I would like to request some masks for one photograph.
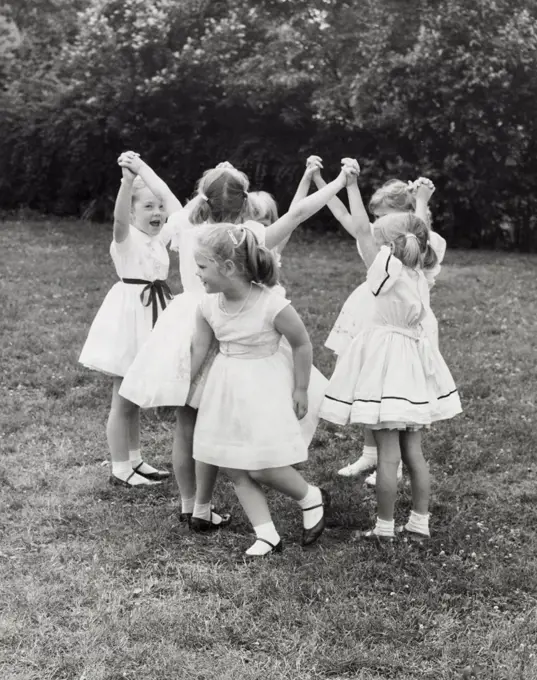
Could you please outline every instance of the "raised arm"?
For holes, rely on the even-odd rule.
[[[267,248],[272,249],[292,234],[296,227],[317,212],[337,193],[345,186],[348,176],[355,172],[350,168],[343,169],[338,177],[324,187],[313,194],[304,198],[297,203],[284,215],[266,229],[266,244]]]
[[[350,179],[347,188],[351,212],[351,216],[356,234],[358,249],[361,256],[367,268],[372,264],[379,251],[379,249],[374,240],[372,233],[368,215],[363,202],[356,178],[359,174],[359,167],[356,160],[351,159],[343,159],[344,167],[349,166],[358,169],[354,177]]]
[[[415,215],[423,220],[430,230],[432,228],[430,217],[430,212],[428,206],[431,197],[435,190],[435,187],[432,181],[424,177],[420,177],[412,183],[413,191],[416,202]]]
[[[129,231],[131,209],[132,187],[135,176],[129,169],[123,167],[121,184],[116,199],[114,210],[113,238],[117,243],[121,243],[127,238]]]
[[[167,214],[169,215],[182,209],[182,204],[173,193],[166,183],[155,173],[151,167],[140,158],[138,154],[129,151],[121,154],[118,160],[118,164],[122,167],[125,167],[132,171],[135,175],[139,175],[146,185],[155,196],[163,202]]]

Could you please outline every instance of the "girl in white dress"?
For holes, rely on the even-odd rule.
[[[200,279],[207,293],[200,301],[196,319],[196,331],[192,347],[192,376],[196,376],[216,338],[218,351],[210,368],[201,398],[194,436],[194,457],[197,462],[224,468],[233,483],[239,500],[255,531],[256,541],[246,552],[247,557],[262,556],[282,550],[282,542],[272,520],[262,485],[266,485],[296,500],[303,512],[304,525],[302,544],[309,545],[318,539],[325,527],[324,509],[329,503],[328,494],[320,488],[309,485],[293,465],[307,460],[307,448],[298,422],[308,411],[307,389],[312,363],[312,347],[304,324],[287,299],[269,289],[277,282],[277,266],[272,254],[258,242],[253,232],[246,228],[228,224],[215,227],[201,237],[197,247],[196,258]],[[293,363],[288,362],[278,348],[283,335],[292,347]]]
[[[215,344],[195,382],[191,384],[190,365],[190,350],[198,302],[204,290],[196,274],[194,251],[198,240],[212,225],[224,222],[243,223],[255,234],[259,242],[272,249],[290,236],[296,227],[317,211],[344,186],[346,175],[342,174],[322,190],[298,202],[288,213],[266,228],[250,220],[251,208],[248,190],[249,184],[247,176],[226,163],[204,173],[198,184],[196,196],[186,208],[169,217],[169,224],[174,233],[171,247],[179,250],[181,278],[184,292],[176,297],[160,317],[148,341],[136,357],[122,384],[121,395],[142,407],[177,406],[173,448],[173,466],[181,497],[182,510],[180,519],[187,520],[193,531],[209,531],[227,525],[230,516],[223,518],[212,510],[211,501],[218,468],[212,466],[194,465],[192,450],[196,414],[208,369],[218,349]],[[309,386],[312,402],[320,406],[327,380],[314,370],[314,377]],[[312,410],[302,422],[303,436],[308,446],[318,423],[318,411]],[[147,166],[134,154],[124,158],[122,162],[145,179]]]
[[[438,261],[435,267],[424,271],[431,288],[440,271],[446,248],[446,241],[438,234],[432,230],[428,205],[434,189],[433,183],[426,178],[420,178],[409,184],[399,180],[390,180],[374,193],[369,204],[369,210],[376,218],[396,212],[413,212],[426,222],[430,230],[429,239]],[[367,324],[373,311],[373,305],[367,284],[364,282],[353,291],[346,301],[324,345],[333,351],[337,357],[341,356],[352,340]],[[364,444],[362,454],[355,460],[338,471],[339,476],[354,477],[377,466],[377,449],[372,432],[366,427],[364,431]],[[327,205],[335,217],[350,235],[357,239],[355,223],[344,204],[335,196]],[[428,308],[423,324],[432,339],[438,344],[438,324],[432,309]],[[319,189],[326,184],[321,176],[322,160],[317,156],[311,156],[306,164],[317,167],[313,174],[313,180]],[[376,475],[375,471],[364,480],[373,487],[376,483]],[[402,464],[398,470],[398,480],[402,480]],[[357,240],[357,250],[360,255],[359,245]]]
[[[139,407],[118,394],[122,380],[148,336],[159,315],[171,299],[171,293],[165,281],[168,275],[169,259],[166,247],[171,235],[163,228],[167,210],[177,210],[176,201],[167,187],[158,197],[150,191],[141,179],[124,167],[122,183],[115,203],[113,237],[110,252],[119,279],[106,296],[93,322],[79,359],[81,363],[91,369],[113,376],[112,401],[107,426],[107,438],[112,461],[110,483],[130,487],[154,484],[169,476],[169,472],[157,470],[143,461],[140,454]]]
[[[421,429],[438,420],[450,418],[461,412],[460,400],[454,382],[435,342],[431,341],[422,324],[429,311],[429,286],[423,268],[434,266],[437,258],[429,242],[430,233],[426,224],[412,213],[391,213],[375,221],[373,234],[356,184],[349,187],[351,210],[355,221],[360,249],[368,271],[366,283],[373,302],[373,311],[367,324],[349,345],[340,358],[332,376],[321,411],[321,417],[338,424],[360,423],[372,429],[378,451],[377,491],[378,515],[376,526],[367,536],[394,537],[393,518],[397,487],[397,471],[401,458],[409,470],[411,479],[413,508],[405,530],[428,537],[429,472],[421,449]]]

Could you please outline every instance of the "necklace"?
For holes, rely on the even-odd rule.
[[[227,311],[222,293],[220,293],[220,308],[226,315],[231,316],[237,316],[243,312],[250,298],[253,288],[252,284],[250,282],[250,288],[246,297],[239,309],[236,312],[230,313]]]

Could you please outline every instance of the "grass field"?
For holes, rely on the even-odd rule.
[[[537,514],[536,407],[537,258],[500,253],[450,252],[432,299],[439,320],[441,348],[463,396],[464,415],[432,428],[423,441],[433,477],[432,541],[421,546],[400,540],[390,547],[353,542],[352,531],[371,527],[375,510],[374,494],[360,480],[342,480],[335,471],[361,449],[361,430],[321,425],[311,450],[306,477],[329,488],[334,500],[327,531],[317,546],[305,551],[299,546],[301,519],[295,505],[280,496],[270,496],[275,518],[287,545],[283,555],[253,564],[243,563],[242,554],[251,541],[250,530],[227,481],[219,480],[216,502],[235,513],[230,529],[213,536],[193,535],[180,523],[175,485],[139,492],[109,486],[105,429],[110,389],[109,380],[76,364],[90,321],[115,277],[108,255],[109,227],[71,222],[3,223],[0,227],[1,374],[0,537],[0,673],[1,680],[283,680],[352,679],[443,680],[474,677],[484,680],[535,680],[537,676]],[[322,345],[345,298],[365,274],[350,240],[310,235],[291,243],[284,257],[285,284],[313,337],[316,365],[329,376],[334,360]],[[170,468],[172,412],[143,413],[143,449],[148,460]],[[407,482],[401,487],[396,520],[403,520],[411,505]],[[173,259],[172,287],[178,290],[177,265]]]

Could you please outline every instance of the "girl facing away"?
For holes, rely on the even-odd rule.
[[[181,519],[189,522],[190,528],[195,531],[210,531],[226,525],[230,520],[229,516],[222,517],[211,508],[211,500],[217,473],[217,467],[203,464],[194,464],[192,447],[198,406],[208,370],[218,350],[215,342],[195,380],[191,383],[191,363],[190,350],[195,324],[197,306],[204,289],[198,277],[194,254],[199,239],[217,223],[245,224],[256,236],[260,245],[273,249],[289,237],[297,226],[325,205],[327,201],[345,185],[347,175],[343,173],[335,180],[320,191],[299,201],[282,217],[268,227],[250,220],[251,209],[248,178],[227,163],[204,173],[198,184],[196,196],[186,208],[169,217],[169,224],[174,233],[171,247],[179,249],[180,271],[184,292],[176,297],[159,319],[148,341],[142,348],[122,384],[121,395],[142,407],[177,406],[173,448],[173,466],[181,497]],[[318,410],[311,410],[300,423],[305,441],[308,446],[318,423]],[[310,401],[320,407],[327,380],[315,371],[317,378],[309,384]],[[147,177],[148,166],[133,153],[124,157],[121,162],[143,177]],[[279,351],[286,354],[283,343]]]
[[[413,182],[406,183],[400,180],[389,180],[373,194],[369,204],[369,212],[377,219],[383,216],[397,212],[412,212],[422,219],[428,226],[430,243],[437,256],[437,266],[426,271],[427,280],[432,288],[441,268],[440,264],[444,257],[446,249],[446,241],[431,228],[429,202],[434,190],[434,184],[426,178],[421,177]],[[353,291],[346,301],[324,345],[340,357],[356,335],[368,325],[373,309],[373,305],[366,281]],[[358,459],[339,470],[338,474],[345,477],[354,477],[377,466],[377,447],[372,433],[367,426],[364,430],[364,448]],[[357,235],[355,221],[341,200],[335,196],[328,204],[329,209],[347,232],[356,239]],[[438,345],[438,323],[430,306],[423,321],[423,325],[432,340]],[[318,156],[313,156],[308,159],[307,164],[316,166],[312,179],[318,188],[326,185],[321,175],[322,161]],[[376,476],[374,472],[365,479],[367,484],[374,486],[376,482]],[[398,470],[398,480],[402,480],[402,464]],[[357,239],[357,250],[360,255],[360,247]]]
[[[363,536],[394,537],[394,508],[397,490],[397,470],[401,459],[410,472],[412,495],[412,512],[404,530],[422,536],[429,536],[429,472],[421,448],[421,429],[439,420],[451,418],[461,412],[460,399],[452,377],[435,343],[431,342],[422,325],[429,309],[429,286],[425,273],[437,266],[437,257],[430,243],[430,232],[425,222],[412,213],[392,213],[379,218],[374,225],[373,235],[356,183],[348,187],[350,204],[361,253],[367,269],[366,283],[373,307],[369,323],[351,342],[339,359],[330,382],[321,411],[321,417],[336,424],[359,423],[371,429],[378,450],[377,489],[378,516],[374,529]]]
[[[309,545],[319,538],[325,527],[324,512],[329,503],[328,493],[308,483],[292,466],[307,460],[307,447],[298,424],[308,411],[307,389],[312,363],[312,347],[304,324],[287,299],[269,289],[277,282],[277,265],[271,252],[259,244],[253,232],[247,228],[224,223],[205,233],[198,242],[195,256],[199,277],[206,292],[199,302],[192,352],[192,376],[197,375],[216,339],[218,351],[210,368],[200,402],[194,435],[194,457],[196,462],[223,468],[232,481],[238,498],[255,531],[256,541],[246,552],[246,557],[258,557],[282,551],[282,541],[272,520],[263,486],[275,489],[295,500],[303,512],[303,545]],[[293,362],[289,363],[278,349],[282,335],[292,348]]]
[[[168,210],[178,209],[169,191],[157,197],[142,180],[127,168],[122,168],[123,177],[116,201],[114,213],[113,239],[109,250],[119,279],[106,296],[91,326],[79,360],[85,366],[112,376],[112,399],[106,431],[112,464],[110,482],[117,485],[138,487],[156,484],[169,476],[169,472],[157,470],[143,461],[140,452],[139,406],[119,395],[119,391],[123,378],[151,332],[152,327],[172,296],[165,281],[168,275],[169,259],[166,246],[170,239],[169,233],[163,228]]]

